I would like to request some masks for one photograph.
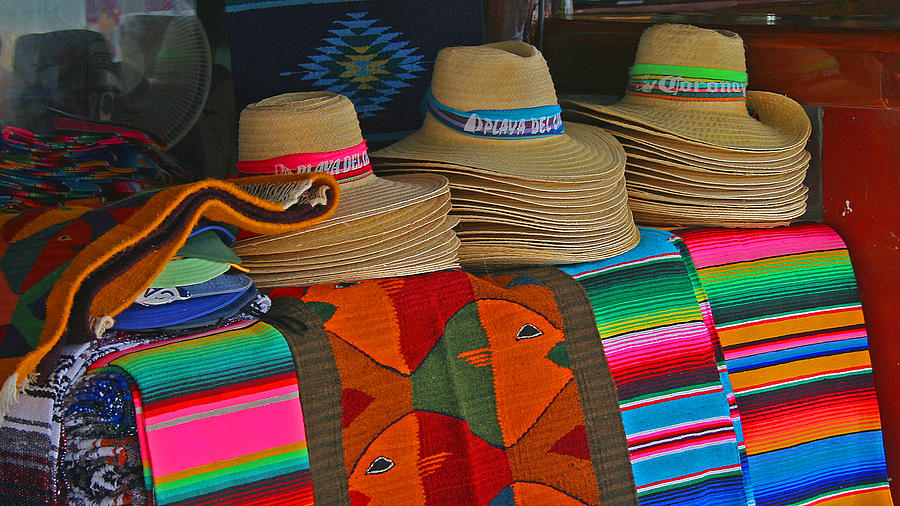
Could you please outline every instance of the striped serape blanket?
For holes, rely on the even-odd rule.
[[[752,504],[752,494],[744,480],[738,448],[738,438],[727,400],[727,390],[720,378],[715,355],[714,341],[705,323],[689,275],[689,267],[672,241],[672,233],[641,227],[641,241],[637,247],[626,253],[606,260],[559,267],[573,276],[587,291],[618,394],[639,501],[643,505],[667,504],[726,505]]]
[[[481,278],[455,269],[413,276],[272,290],[273,306],[264,318],[282,331],[292,348],[300,380],[315,498],[320,504],[465,505],[534,505],[635,504],[635,491],[615,391],[584,290],[573,279],[556,269],[544,268]]]
[[[281,333],[266,323],[251,320],[191,339],[151,346],[116,357],[106,366],[95,370],[117,372],[131,379],[146,484],[156,504],[312,504],[312,486],[303,417],[299,397],[297,376],[289,347]]]
[[[844,243],[834,231],[822,224],[804,224],[767,230],[695,229],[677,233],[693,260],[702,290],[708,300],[740,413],[755,501],[765,505],[848,504],[868,505],[891,504],[878,408],[872,377],[865,324],[850,259]]]

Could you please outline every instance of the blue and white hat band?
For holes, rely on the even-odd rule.
[[[560,106],[555,104],[541,107],[501,110],[484,110],[460,111],[439,103],[429,90],[425,98],[427,109],[442,124],[462,134],[486,138],[501,139],[522,139],[546,137],[564,134],[564,130]]]

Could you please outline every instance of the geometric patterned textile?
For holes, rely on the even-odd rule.
[[[272,290],[273,307],[263,318],[285,334],[297,366],[316,499],[331,504],[399,504],[564,505],[636,503],[635,492],[615,392],[584,292],[572,278],[553,268],[544,268],[487,277],[449,270],[414,276]]]
[[[672,233],[641,227],[641,243],[629,252],[606,260],[559,267],[582,284],[588,294],[618,394],[640,504],[739,505],[753,503],[745,489],[736,433],[727,401],[727,390],[720,379],[715,356],[715,343],[706,325],[689,276],[689,266],[671,241]]]
[[[866,330],[853,271],[845,244],[833,230],[823,224],[809,223],[773,229],[690,229],[678,233],[692,259],[709,304],[740,413],[755,501],[761,505],[839,504],[891,504],[878,406],[873,385]]]
[[[360,118],[372,117],[384,109],[393,96],[399,94],[401,88],[410,87],[409,81],[417,78],[416,74],[426,71],[419,63],[424,57],[416,52],[417,48],[407,48],[409,41],[394,40],[399,34],[373,24],[378,20],[366,18],[367,12],[348,12],[348,19],[333,21],[340,28],[329,30],[333,37],[326,37],[322,42],[328,45],[315,48],[321,53],[309,56],[311,63],[298,63],[301,70],[281,72],[281,76],[300,73],[303,80],[311,80],[311,87],[328,89],[345,95],[352,101]],[[349,75],[353,76],[345,81],[340,79]]]
[[[395,140],[419,127],[422,121],[421,103],[428,85],[437,51],[448,46],[482,44],[484,40],[482,0],[457,0],[453,2],[423,2],[415,0],[378,1],[372,0],[226,0],[226,10],[235,79],[235,95],[238,108],[271,96],[296,91],[329,90],[346,96],[352,101],[359,116],[362,132],[369,143]]]

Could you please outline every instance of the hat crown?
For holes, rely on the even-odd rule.
[[[345,96],[325,91],[289,93],[273,96],[248,105],[241,112],[239,125],[238,156],[239,161],[263,160],[299,153],[323,153],[336,151],[356,146],[363,141],[355,109],[351,101]]]
[[[662,24],[649,27],[643,33],[639,41],[634,64],[674,65],[746,72],[746,64],[743,42],[739,35],[733,32],[701,28],[692,25],[676,24]]]
[[[443,105],[463,111],[490,109],[516,109],[556,105],[558,101],[548,66],[542,55],[535,47],[521,41],[506,41],[476,46],[461,46],[442,49],[437,56],[431,86],[431,91],[436,100]]]

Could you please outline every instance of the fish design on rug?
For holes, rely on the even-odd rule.
[[[573,376],[568,364],[563,332],[540,314],[526,306],[509,300],[487,299],[469,302],[447,322],[446,331],[419,368],[412,375],[413,406],[417,409],[442,412],[465,418],[474,433],[495,445],[508,447],[516,443],[533,424]]]

